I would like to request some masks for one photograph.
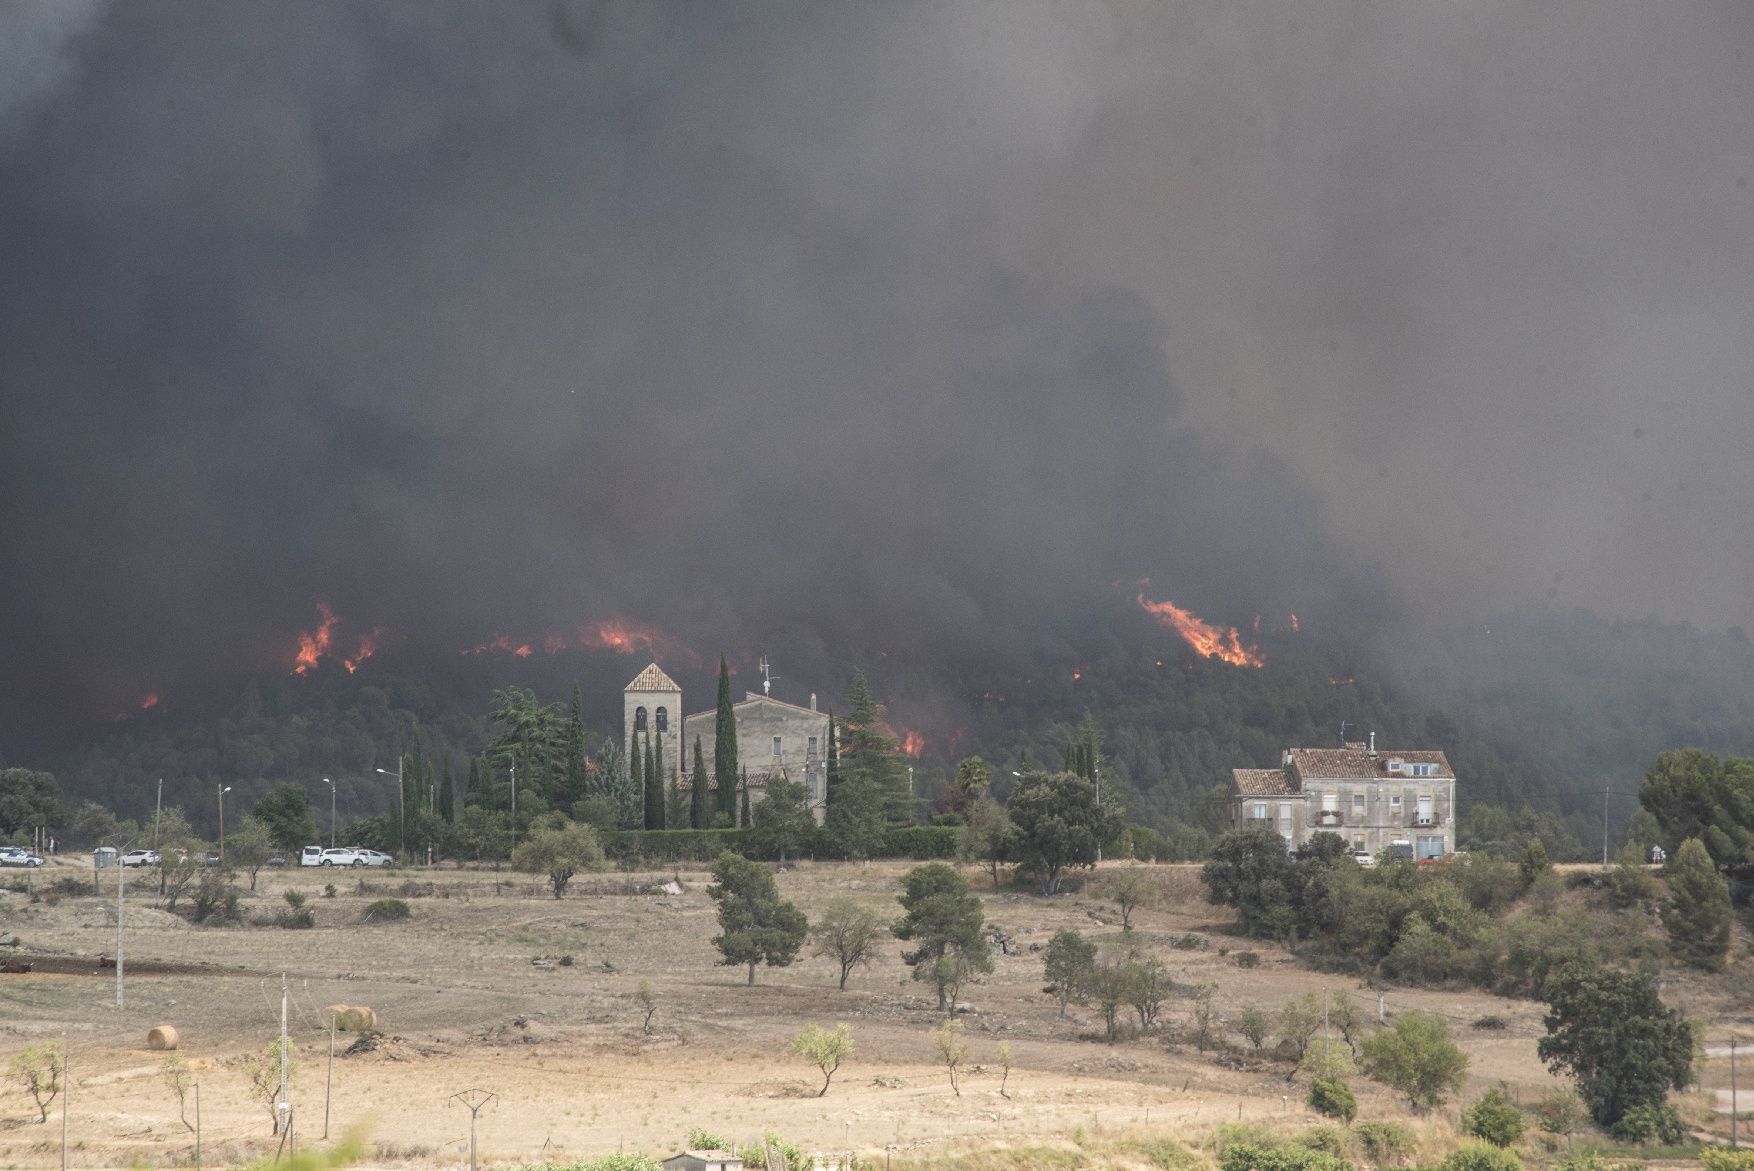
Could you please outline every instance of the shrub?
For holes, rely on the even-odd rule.
[[[1352,1171],[1352,1164],[1344,1158],[1322,1151],[1291,1145],[1261,1145],[1253,1143],[1237,1143],[1227,1148],[1219,1160],[1220,1171]]]
[[[1309,1150],[1325,1152],[1334,1155],[1344,1157],[1349,1151],[1349,1143],[1344,1132],[1334,1126],[1317,1126],[1306,1129],[1294,1137],[1293,1142],[1297,1145]]]
[[[1357,1108],[1356,1095],[1345,1082],[1337,1079],[1318,1078],[1311,1083],[1306,1100],[1311,1109],[1327,1117],[1338,1118],[1349,1125],[1356,1116]]]
[[[1450,1038],[1447,1024],[1442,1018],[1414,1011],[1398,1017],[1392,1027],[1372,1034],[1361,1044],[1366,1069],[1370,1076],[1403,1093],[1415,1109],[1442,1104],[1446,1091],[1461,1088],[1469,1061]]]
[[[385,898],[373,902],[362,913],[362,920],[377,923],[399,921],[409,919],[411,911],[407,903],[399,899]]]
[[[588,1161],[582,1161],[574,1165],[573,1171],[661,1171],[661,1165],[652,1157],[642,1154],[619,1152]]]
[[[1754,1149],[1730,1149],[1718,1147],[1704,1148],[1700,1153],[1700,1160],[1705,1171],[1754,1171]]]
[[[1655,1141],[1663,1145],[1677,1145],[1685,1139],[1685,1129],[1675,1109],[1665,1103],[1645,1103],[1629,1108],[1609,1131],[1617,1140],[1643,1144]]]
[[[1463,1131],[1502,1148],[1511,1147],[1521,1138],[1525,1128],[1525,1122],[1521,1111],[1510,1100],[1501,1087],[1493,1087],[1463,1114]]]
[[[1522,1171],[1522,1162],[1515,1153],[1484,1142],[1471,1142],[1463,1144],[1443,1159],[1439,1166],[1439,1171]]]
[[[1259,966],[1260,960],[1258,953],[1251,951],[1237,952],[1234,958],[1236,966],[1247,969],[1251,969]]]
[[[1378,1166],[1397,1164],[1413,1151],[1413,1136],[1406,1126],[1390,1122],[1371,1121],[1357,1124],[1353,1129],[1354,1138],[1366,1159]]]
[[[737,1150],[731,1141],[711,1132],[706,1131],[702,1128],[691,1128],[686,1135],[686,1149],[703,1150],[720,1150],[729,1152]]]
[[[1478,1018],[1472,1022],[1472,1028],[1483,1031],[1503,1031],[1509,1028],[1509,1022],[1503,1017],[1495,1015],[1487,1015]]]
[[[279,913],[275,921],[280,927],[288,929],[308,929],[314,927],[314,912],[306,905],[307,899],[302,892],[295,890],[287,890],[282,894],[288,909]]]
[[[239,920],[238,897],[222,873],[215,869],[203,870],[197,886],[191,910],[191,918],[198,923],[220,923]]]

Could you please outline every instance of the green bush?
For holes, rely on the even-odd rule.
[[[1296,1145],[1312,1151],[1319,1151],[1342,1157],[1349,1153],[1350,1145],[1344,1132],[1334,1126],[1316,1126],[1304,1130],[1295,1136],[1292,1141]]]
[[[389,922],[405,920],[410,917],[410,909],[407,903],[399,899],[385,898],[371,903],[361,915],[366,922]]]
[[[701,1128],[692,1128],[687,1132],[685,1145],[687,1149],[698,1150],[720,1150],[733,1153],[737,1148],[730,1140]]]
[[[1259,1145],[1251,1143],[1237,1143],[1226,1150],[1219,1160],[1220,1171],[1352,1171],[1353,1166],[1348,1160],[1326,1152],[1293,1145]]]
[[[747,831],[739,829],[626,830],[601,835],[601,843],[606,857],[616,862],[633,863],[669,863],[686,861],[705,862],[715,860],[722,852],[745,853]]]
[[[1413,1148],[1413,1135],[1404,1125],[1390,1122],[1371,1121],[1357,1124],[1353,1129],[1354,1138],[1366,1159],[1378,1166],[1397,1164],[1411,1153]]]
[[[1356,1116],[1357,1106],[1355,1094],[1343,1080],[1329,1078],[1317,1078],[1311,1084],[1306,1100],[1310,1108],[1327,1117],[1338,1118],[1349,1125]]]
[[[1463,1131],[1502,1148],[1512,1147],[1522,1136],[1525,1129],[1525,1121],[1522,1112],[1508,1097],[1500,1087],[1493,1087],[1463,1114]]]
[[[276,920],[279,926],[286,929],[308,929],[314,927],[314,912],[306,905],[307,899],[302,892],[295,890],[287,890],[282,894],[288,909],[279,913]]]
[[[1234,963],[1240,968],[1251,969],[1259,966],[1260,960],[1258,953],[1251,951],[1237,952],[1234,958]]]
[[[1465,1143],[1445,1157],[1439,1165],[1439,1171],[1522,1171],[1522,1164],[1517,1155],[1510,1151],[1484,1142]]]
[[[661,1164],[649,1155],[619,1152],[591,1160],[582,1160],[572,1165],[571,1171],[662,1171]]]
[[[1619,1141],[1645,1144],[1654,1141],[1663,1145],[1677,1145],[1685,1139],[1685,1129],[1675,1109],[1667,1104],[1645,1103],[1629,1108],[1609,1132]]]
[[[956,859],[965,831],[963,826],[899,826],[886,828],[878,856],[886,858],[900,858],[923,861]]]
[[[1705,1171],[1754,1171],[1754,1149],[1731,1149],[1719,1147],[1709,1147],[1700,1151],[1700,1161]]]

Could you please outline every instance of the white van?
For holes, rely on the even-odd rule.
[[[303,867],[314,867],[322,864],[323,846],[307,846],[302,849],[299,860],[299,865]]]

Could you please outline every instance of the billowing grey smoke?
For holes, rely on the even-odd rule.
[[[440,647],[626,613],[702,646],[840,642],[969,657],[1053,630],[1062,617],[1138,575],[1217,619],[1338,606],[1377,574],[1434,611],[1554,590],[1561,599],[1726,621],[1743,602],[1754,543],[1746,462],[1748,349],[1747,19],[1736,5],[1699,5],[1689,21],[1579,6],[1437,5],[1369,18],[1348,4],[1150,9],[1018,3],[898,6],[465,3],[363,5],[119,4],[43,42],[30,92],[0,97],[0,387],[0,566],[6,570],[0,721],[103,707],[216,670],[282,664],[320,596],[353,622]]]

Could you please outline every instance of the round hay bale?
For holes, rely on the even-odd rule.
[[[335,1003],[327,1006],[322,1009],[320,1016],[322,1023],[327,1026],[331,1026],[340,1031],[347,1031],[349,1027],[348,1022],[348,1014],[352,1011],[349,1005]]]
[[[166,1024],[152,1027],[148,1034],[147,1047],[151,1050],[162,1050],[171,1051],[178,1050],[180,1046],[180,1040],[176,1027]]]
[[[347,1010],[347,1028],[352,1031],[362,1033],[376,1030],[376,1019],[374,1010],[367,1006],[349,1006]]]

